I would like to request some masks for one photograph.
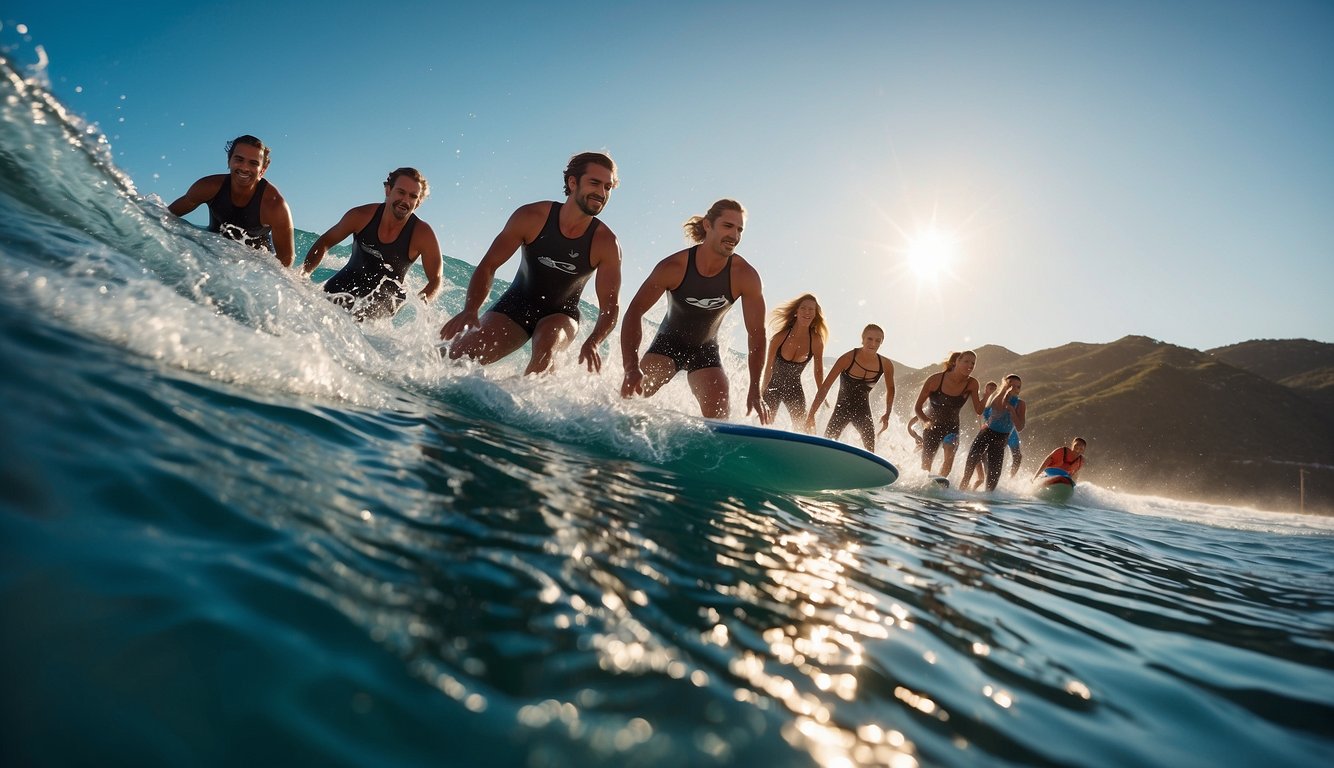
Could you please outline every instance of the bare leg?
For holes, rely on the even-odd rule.
[[[701,409],[701,413],[705,418],[726,419],[730,414],[730,408],[727,377],[722,367],[710,367],[688,373],[688,381]]]
[[[501,359],[515,351],[528,341],[528,337],[524,329],[507,316],[496,312],[486,312],[480,319],[480,325],[459,337],[449,345],[448,357],[453,361],[465,356],[485,365]]]
[[[942,446],[942,461],[941,476],[948,477],[952,470],[952,466],[957,450],[957,445],[947,443]]]
[[[574,339],[577,332],[577,325],[573,319],[563,314],[553,314],[545,317],[537,323],[532,339],[532,357],[524,374],[548,372],[555,369],[555,355],[567,348]]]
[[[674,377],[677,371],[675,364],[670,357],[655,353],[646,353],[641,357],[640,368],[643,373],[642,388],[644,398],[650,397]]]

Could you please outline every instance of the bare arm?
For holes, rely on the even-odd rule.
[[[622,254],[617,240],[606,227],[600,227],[595,237],[590,260],[596,269],[595,288],[598,299],[599,313],[596,323],[580,350],[579,361],[586,364],[590,372],[600,372],[602,361],[598,348],[616,326],[619,313],[619,294],[621,283],[621,268]]]
[[[1023,431],[1026,421],[1026,401],[1020,399],[1018,406],[1014,410],[1013,423],[1016,431]]]
[[[980,385],[976,379],[970,377],[969,382],[969,392],[976,415],[980,417],[984,408],[980,395]]]
[[[765,365],[765,339],[764,330],[765,304],[762,291],[762,284],[758,273],[749,263],[743,262],[740,281],[743,316],[748,342],[749,384],[747,399],[747,416],[754,410],[763,425],[772,422],[772,416],[763,401],[760,390],[760,383]]]
[[[818,335],[813,337],[812,348],[812,354],[814,358],[814,374],[817,388],[824,378],[824,360],[823,360],[825,349],[824,339]]]
[[[761,391],[767,391],[772,376],[774,364],[774,360],[778,353],[779,348],[781,344],[780,334],[776,333],[770,340],[766,354],[763,376],[761,382]]]
[[[199,179],[188,189],[186,193],[168,206],[168,210],[175,216],[182,217],[190,213],[213,198],[219,191],[224,175],[213,175]]]
[[[429,303],[435,298],[441,288],[443,277],[443,262],[437,238],[432,228],[423,221],[418,220],[418,225],[414,228],[412,240],[415,247],[413,251],[421,257],[423,269],[427,278],[427,285],[418,295],[424,302]]]
[[[894,367],[892,362],[888,358],[881,356],[881,361],[884,372],[884,380],[886,388],[886,409],[881,419],[882,427],[882,431],[887,428],[896,390],[894,379]]]
[[[840,374],[849,368],[855,351],[851,351],[840,356],[826,377],[820,384],[807,415],[807,431],[813,431],[817,414],[834,382]]]
[[[373,206],[360,206],[346,212],[339,222],[320,236],[312,245],[304,257],[301,269],[302,273],[307,276],[311,275],[330,249],[367,225],[374,210]]]
[[[269,184],[265,197],[261,204],[261,223],[271,228],[277,259],[286,267],[291,267],[294,262],[294,228],[290,209],[285,200],[273,185]]]
[[[549,209],[549,203],[536,203],[523,206],[513,213],[502,230],[496,237],[470,279],[463,310],[445,323],[440,332],[441,338],[450,339],[467,328],[479,325],[478,315],[481,307],[489,295],[496,271],[513,256],[524,243],[528,242],[539,233]]]
[[[932,389],[932,382],[938,376],[944,377],[944,372],[937,374],[933,374],[923,383],[914,407],[914,412],[916,416],[921,422],[929,424],[931,420],[924,411],[924,405],[928,399]]]
[[[627,398],[642,390],[643,373],[640,369],[639,347],[642,340],[642,320],[645,313],[656,304],[665,293],[679,285],[684,276],[685,262],[682,256],[684,252],[680,252],[659,262],[642,285],[626,309],[620,337],[623,368],[625,373],[622,385],[622,396]]]

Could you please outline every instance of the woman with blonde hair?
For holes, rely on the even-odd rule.
[[[765,403],[772,413],[776,413],[780,403],[786,406],[794,427],[805,430],[807,407],[802,380],[802,375],[808,363],[814,360],[815,383],[818,387],[824,376],[823,356],[828,330],[819,302],[813,294],[807,293],[781,305],[772,312],[770,326],[775,331],[770,340],[761,387]]]

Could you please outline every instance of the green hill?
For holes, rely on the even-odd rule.
[[[1074,343],[1021,356],[997,347],[979,347],[976,376],[982,383],[1013,371],[1023,376],[1029,423],[1023,433],[1026,465],[1033,467],[1051,450],[1078,434],[1089,440],[1089,463],[1082,478],[1115,489],[1276,509],[1298,509],[1300,470],[1305,470],[1306,511],[1334,513],[1334,420],[1321,400],[1334,376],[1324,365],[1334,345],[1304,342],[1299,355],[1290,342],[1247,342],[1243,367],[1228,362],[1236,348],[1205,353],[1135,335],[1107,344]],[[899,369],[895,410],[906,419],[924,378],[937,369]]]

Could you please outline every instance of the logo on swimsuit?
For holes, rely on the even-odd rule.
[[[567,273],[574,273],[577,267],[573,264],[565,262],[558,262],[544,256],[538,258],[538,263],[551,268],[558,269]],[[570,258],[579,258],[579,253],[571,251]]]
[[[222,236],[242,243],[249,246],[256,247],[263,245],[264,241],[261,235],[252,236],[245,229],[237,225],[227,222],[223,222],[220,226],[219,232]]]
[[[730,304],[729,300],[723,296],[709,298],[685,298],[684,301],[688,304],[706,310],[714,310]]]
[[[359,243],[362,250],[381,261],[385,261],[383,254],[373,247],[363,243]]]

